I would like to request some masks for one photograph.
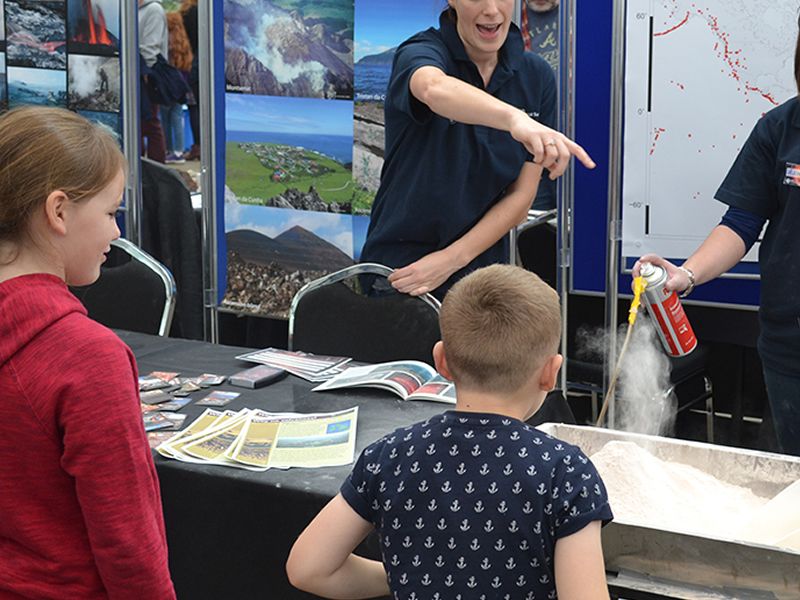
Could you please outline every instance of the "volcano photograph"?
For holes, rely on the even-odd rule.
[[[70,108],[98,111],[118,112],[120,108],[120,74],[119,59],[115,57],[92,56],[69,54],[68,82],[69,102]]]
[[[225,66],[226,92],[264,95],[335,99],[353,99],[353,0],[229,0],[224,3],[225,33]]]
[[[98,54],[108,56],[118,54],[119,50],[120,21],[119,8],[120,4],[119,0],[73,0],[68,3],[67,27],[68,31],[68,51],[83,54]]]
[[[31,67],[46,69],[66,69],[66,32],[65,11],[66,3],[62,0],[7,0],[5,4],[6,12],[6,27],[7,61],[10,66]]]

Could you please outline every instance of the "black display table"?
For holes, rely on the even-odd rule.
[[[155,461],[159,477],[167,531],[171,573],[180,600],[233,600],[266,599],[285,600],[314,597],[294,589],[287,580],[284,565],[292,544],[300,532],[329,499],[335,495],[351,466],[310,469],[273,470],[254,472],[226,467],[183,463],[156,455]],[[375,390],[339,390],[335,392],[311,392],[313,384],[291,376],[258,391],[223,385],[218,388],[241,392],[240,396],[224,408],[237,410],[245,407],[277,412],[327,412],[359,406],[355,456],[368,444],[394,429],[424,419],[448,409],[448,405],[423,402],[403,402],[391,393]],[[228,375],[252,365],[233,358],[249,349],[119,331],[118,335],[134,351],[141,375],[155,370],[180,372],[182,376],[195,376],[205,373]],[[206,394],[205,390],[192,394],[193,402],[180,411],[188,415],[185,426],[204,411],[193,403]],[[367,547],[364,551],[377,557],[373,548]]]

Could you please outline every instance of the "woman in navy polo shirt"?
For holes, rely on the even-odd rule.
[[[385,103],[385,161],[361,261],[379,262],[398,269],[388,278],[395,290],[415,295],[433,291],[440,298],[459,277],[479,267],[508,260],[507,232],[526,218],[543,169],[548,169],[552,180],[563,173],[572,154],[590,169],[594,165],[585,150],[550,127],[556,120],[556,86],[553,72],[542,58],[524,51],[520,30],[511,22],[514,0],[448,0],[449,6],[441,15],[439,26],[414,35],[397,48]]]
[[[714,197],[730,206],[722,220],[694,254],[679,268],[655,255],[644,255],[640,260],[665,266],[670,276],[665,287],[688,294],[696,284],[704,283],[727,271],[739,262],[757,239],[764,224],[769,221],[758,253],[761,279],[759,354],[762,360],[765,381],[780,448],[785,453],[800,456],[800,101],[795,97],[765,114],[757,123]],[[795,80],[800,91],[800,34],[795,53]],[[638,261],[633,274],[638,275]]]

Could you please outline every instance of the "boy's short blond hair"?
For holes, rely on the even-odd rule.
[[[509,265],[494,265],[477,270],[456,283],[445,296],[440,315],[441,332],[447,364],[457,385],[470,389],[495,393],[511,393],[521,388],[548,358],[557,352],[561,330],[561,313],[557,293],[534,273]]]

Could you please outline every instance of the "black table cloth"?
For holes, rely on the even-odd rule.
[[[180,600],[304,599],[314,597],[292,588],[285,574],[284,565],[293,541],[320,509],[337,493],[351,466],[254,472],[227,467],[184,463],[155,455],[155,461],[160,482],[169,549],[170,568]],[[311,392],[313,384],[291,376],[257,391],[225,385],[212,388],[242,392],[226,409],[257,408],[273,412],[328,412],[359,406],[356,440],[356,456],[368,444],[397,427],[404,426],[449,409],[449,405],[424,402],[405,402],[388,392],[376,390],[338,390],[334,392]],[[205,373],[229,375],[253,365],[233,358],[249,349],[119,331],[119,336],[132,348],[142,375],[155,370],[180,372],[182,376],[195,376]],[[211,390],[193,392],[191,403],[179,412],[188,415],[184,427],[201,414],[205,408],[194,404]],[[378,556],[373,538],[360,550],[374,557]]]

